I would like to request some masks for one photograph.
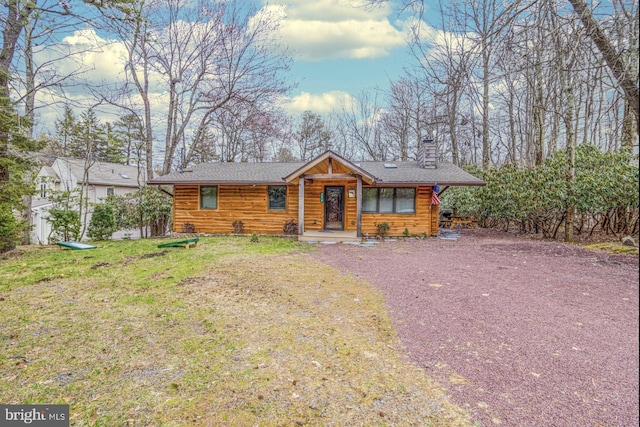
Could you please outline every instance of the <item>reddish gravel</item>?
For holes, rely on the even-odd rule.
[[[320,245],[317,250],[319,260],[371,282],[383,293],[402,342],[413,361],[446,388],[452,401],[470,412],[481,426],[639,426],[639,327],[638,256],[597,253],[561,243],[530,240],[490,230],[464,230],[457,241],[432,239],[383,243],[371,248],[342,245]]]

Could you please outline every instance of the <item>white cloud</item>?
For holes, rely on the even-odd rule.
[[[127,55],[126,50],[122,43],[112,41],[102,38],[91,29],[77,30],[70,36],[65,37],[62,41],[60,48],[66,50],[69,54],[68,59],[60,61],[60,74],[64,75],[69,72],[77,68],[79,64],[84,68],[89,69],[91,81],[103,81],[109,83],[120,82],[122,78],[124,59]]]
[[[125,65],[128,60],[127,47],[120,41],[103,38],[92,29],[75,30],[71,35],[64,37],[59,44],[52,46],[46,46],[34,55],[38,64],[48,64],[48,68],[55,69],[56,76],[74,76],[73,80],[77,83],[81,82],[94,87],[99,85],[118,86],[126,80],[125,73]],[[151,70],[149,74],[150,91],[164,91],[164,77],[156,71]],[[47,67],[39,69],[41,77],[47,78],[50,74],[45,72]],[[73,93],[74,87],[66,80],[67,86],[65,90],[69,93]],[[87,95],[86,91],[80,83],[76,87]]]
[[[83,110],[94,106],[96,114],[102,121],[116,121],[121,110],[103,103],[96,107],[96,100],[92,92],[87,89],[89,86],[106,93],[116,93],[117,89],[125,80],[125,65],[127,58],[126,48],[122,42],[103,38],[92,29],[76,30],[62,39],[60,43],[53,46],[45,46],[35,53],[35,59],[40,68],[37,78],[48,81],[42,83],[51,83],[51,80],[62,80],[60,85],[55,85],[39,91],[37,98],[39,106],[48,106],[37,111],[38,123],[43,131],[53,132],[53,123],[62,117],[63,105],[73,106],[77,117]],[[161,120],[168,107],[168,95],[163,85],[163,76],[156,72],[151,72],[149,76],[150,84],[150,101],[156,120]],[[131,100],[133,104],[137,103],[141,110],[141,101],[135,93]],[[72,80],[64,77],[73,76]]]
[[[391,49],[405,46],[407,38],[404,29],[395,27],[389,20],[389,16],[394,13],[388,4],[383,7],[373,10],[363,7],[363,1],[335,0],[320,0],[311,2],[307,0],[289,0],[280,6],[267,5],[264,9],[268,9],[282,20],[278,32],[278,37],[291,48],[297,58],[308,60],[319,60],[333,58],[374,58],[388,55]]]
[[[413,28],[418,37],[419,41],[427,47],[427,58],[436,55],[442,50],[446,50],[454,52],[466,52],[476,49],[475,39],[477,39],[477,35],[473,33],[460,33],[445,31],[435,28],[426,22],[413,19],[409,19],[404,23],[407,28]]]
[[[363,20],[375,18],[384,19],[392,12],[389,4],[385,3],[382,7],[376,8],[369,8],[365,7],[366,2],[359,0],[317,0],[312,2],[308,0],[289,0],[281,3],[285,6],[288,16],[293,19],[300,19],[305,20],[310,18],[330,22],[339,22],[346,19]]]
[[[353,98],[349,93],[340,91],[331,91],[317,95],[303,92],[298,95],[283,102],[284,108],[291,113],[300,113],[308,110],[320,114],[328,113],[339,110],[345,105],[353,102]]]

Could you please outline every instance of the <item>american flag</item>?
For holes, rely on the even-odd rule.
[[[432,205],[437,205],[441,204],[441,201],[438,196],[436,192],[434,191],[432,191],[432,195],[431,202]]]

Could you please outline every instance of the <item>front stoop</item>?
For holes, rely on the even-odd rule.
[[[305,231],[303,235],[298,235],[298,241],[305,242],[332,242],[336,243],[353,242],[360,242],[362,239],[358,237],[355,231],[342,231],[327,230],[323,231]]]

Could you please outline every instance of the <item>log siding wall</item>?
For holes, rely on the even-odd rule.
[[[362,213],[362,230],[363,236],[366,232],[371,236],[376,235],[377,231],[376,224],[385,222],[389,224],[390,228],[388,232],[389,236],[402,236],[406,228],[410,234],[423,234],[432,235],[432,224],[431,187],[416,187],[415,214],[371,213]],[[435,212],[437,225],[437,209],[433,209]]]
[[[181,232],[183,224],[190,223],[194,225],[197,233],[234,233],[233,222],[239,220],[245,224],[243,233],[248,234],[254,233],[263,234],[283,234],[283,226],[287,221],[292,219],[297,220],[298,198],[298,191],[297,186],[287,186],[286,210],[268,210],[268,185],[235,185],[218,185],[218,209],[200,209],[200,193],[198,185],[174,186],[174,232]]]
[[[286,210],[268,210],[268,185],[218,185],[218,209],[200,209],[200,193],[198,185],[175,185],[174,192],[173,230],[181,233],[183,224],[192,223],[198,233],[233,233],[233,221],[238,220],[244,221],[244,234],[282,234],[285,222],[292,219],[298,221],[298,179],[287,186]],[[416,187],[415,214],[384,214],[362,213],[362,233],[375,236],[377,223],[387,222],[390,226],[389,236],[402,236],[406,228],[410,234],[423,234],[431,235],[437,232],[438,208],[431,206],[431,187]],[[320,195],[326,186],[344,186],[344,230],[356,232],[357,226],[356,198],[348,198],[349,189],[356,191],[357,184],[355,179],[317,179],[310,183],[305,183],[304,194],[304,208],[305,218],[304,227],[305,231],[320,230],[324,229],[324,205],[320,200]]]

